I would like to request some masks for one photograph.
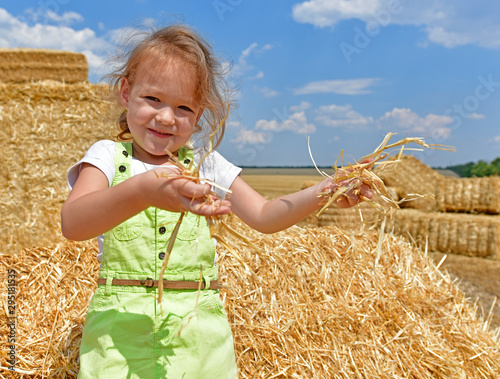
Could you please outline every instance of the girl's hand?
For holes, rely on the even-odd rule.
[[[356,205],[363,201],[363,197],[370,199],[374,196],[369,186],[365,184],[361,183],[355,187],[339,197],[334,203],[338,208],[348,208]],[[349,182],[345,181],[338,183],[330,179],[325,180],[326,183],[323,188],[321,192],[329,192],[334,193],[342,187],[349,184],[354,183],[351,181]]]
[[[373,194],[369,186],[363,183],[358,179],[345,180],[340,182],[336,182],[327,178],[321,192],[329,192],[334,193],[342,187],[350,185],[354,187],[353,188],[340,196],[334,203],[338,208],[348,208],[356,205],[363,201],[363,198],[372,199]],[[360,165],[367,165],[362,169],[369,170],[373,169],[373,158],[360,163]],[[348,169],[346,172],[339,171],[339,175],[347,175],[354,170]]]
[[[190,179],[182,176],[179,168],[172,166],[173,167],[158,168],[144,173],[143,189],[144,197],[149,205],[173,212],[181,212],[188,211],[201,216],[213,216],[231,213],[231,205],[229,201],[225,200],[221,200],[211,193],[211,186],[208,184],[203,184],[197,183]]]

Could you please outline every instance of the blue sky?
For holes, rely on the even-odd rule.
[[[96,83],[107,68],[103,66],[107,53],[113,53],[116,42],[124,29],[138,22],[161,22],[182,21],[194,27],[210,41],[225,60],[233,63],[233,78],[238,84],[238,109],[231,117],[223,144],[219,151],[237,165],[278,166],[312,165],[308,150],[307,136],[317,164],[328,166],[334,164],[341,150],[350,162],[372,152],[388,132],[398,132],[393,141],[406,137],[424,137],[427,142],[456,146],[457,153],[430,150],[412,153],[430,166],[444,166],[481,160],[490,161],[500,155],[500,2],[493,0],[309,0],[298,1],[222,0],[187,1],[114,0],[25,0],[0,4],[0,47],[48,48],[84,52],[90,65],[90,79]]]

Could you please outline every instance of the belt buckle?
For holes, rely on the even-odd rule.
[[[146,287],[148,288],[152,288],[154,285],[154,280],[151,278],[147,278],[146,280],[142,280],[140,281],[141,285]]]

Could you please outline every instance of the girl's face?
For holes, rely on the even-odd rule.
[[[120,103],[127,111],[127,122],[133,138],[134,157],[144,162],[154,164],[162,164],[168,162],[168,156],[165,151],[169,150],[173,154],[189,140],[204,110],[195,96],[196,77],[194,68],[177,59],[172,59],[165,63],[155,64],[151,61],[143,61],[138,65],[136,78],[132,85],[123,77],[120,93]]]

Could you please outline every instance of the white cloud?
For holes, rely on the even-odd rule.
[[[73,23],[74,22],[80,22],[84,21],[84,17],[77,13],[72,11],[68,12],[64,12],[62,15],[58,15],[58,14],[50,10],[49,9],[46,13],[47,17],[49,20],[61,25],[69,25]]]
[[[304,111],[310,108],[311,106],[311,104],[310,103],[306,101],[302,101],[299,105],[295,106],[291,106],[289,109],[290,112],[297,112]]]
[[[309,23],[319,27],[332,27],[340,21],[350,19],[360,19],[372,27],[380,28],[390,24],[407,25],[413,25],[425,29],[429,41],[449,48],[469,44],[473,44],[489,48],[500,48],[500,25],[497,20],[500,13],[500,2],[494,1],[487,1],[473,2],[469,0],[421,0],[417,2],[386,0],[308,0],[293,6],[293,17],[295,21],[302,23]]]
[[[293,17],[297,22],[306,23],[310,23],[319,27],[332,26],[342,19],[358,18],[363,19],[379,9],[381,5],[379,0],[310,0],[293,6]]]
[[[494,142],[500,142],[500,135],[498,136],[496,136],[493,138]]]
[[[270,142],[270,134],[265,132],[261,132],[254,130],[249,130],[242,127],[239,131],[237,136],[231,140],[232,143],[239,144],[266,144]]]
[[[36,23],[32,24],[15,17],[2,8],[0,8],[0,47],[9,48],[23,47],[26,48],[41,48],[79,52],[84,53],[88,59],[90,75],[96,71],[101,66],[104,61],[104,52],[111,47],[111,43],[105,39],[97,36],[93,30],[86,28],[79,30],[74,29],[66,25],[69,21],[80,21],[84,19],[78,14],[74,12],[67,12],[60,16],[50,11],[45,14],[52,21],[62,22],[62,25],[56,25]]]
[[[275,97],[279,95],[279,92],[278,92],[267,87],[257,87],[256,90],[260,92],[267,98]]]
[[[478,120],[486,118],[484,114],[472,113],[467,117],[470,119]]]
[[[307,122],[307,118],[304,111],[294,113],[288,118],[282,121],[272,120],[260,120],[256,122],[255,129],[258,130],[263,130],[275,132],[290,131],[299,134],[310,134],[315,132],[316,130],[315,126]]]
[[[316,111],[317,117],[314,119],[322,125],[337,128],[337,127],[350,128],[363,128],[373,124],[374,121],[372,117],[366,117],[353,110],[351,105],[344,105],[344,106],[332,104],[333,105],[319,107]]]
[[[392,131],[396,130],[415,133],[425,136],[431,136],[434,138],[440,138],[444,139],[450,137],[452,129],[446,126],[453,122],[453,120],[450,116],[446,116],[430,114],[424,117],[420,117],[419,115],[407,108],[394,108],[393,110],[384,114],[378,121],[380,128]]]
[[[327,80],[311,82],[300,88],[294,89],[293,92],[296,95],[323,93],[331,93],[353,95],[366,94],[371,92],[369,88],[377,83],[380,80],[376,78],[366,78],[364,79],[336,80]]]
[[[259,71],[255,76],[247,78],[249,80],[253,80],[262,79],[264,77],[264,73],[261,71]]]
[[[237,63],[234,64],[232,71],[233,75],[242,76],[247,73],[253,70],[255,68],[247,61],[254,55],[259,55],[264,52],[272,49],[274,47],[270,44],[265,44],[264,46],[260,47],[258,43],[252,43],[249,47],[242,51],[242,52],[238,59]],[[262,71],[260,71],[251,78],[253,79],[258,79],[263,77],[264,75]]]

